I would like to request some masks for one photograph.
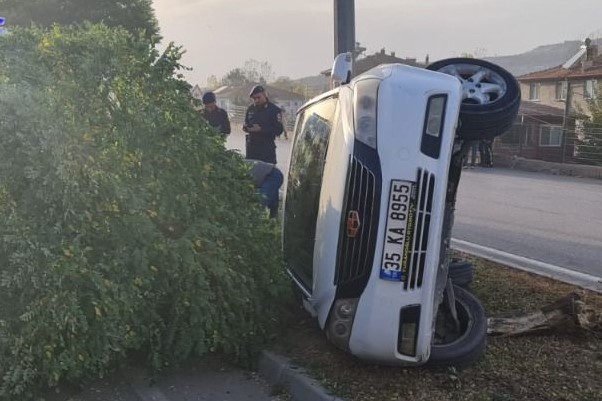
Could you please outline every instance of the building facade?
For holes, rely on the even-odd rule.
[[[602,83],[602,57],[598,53],[598,47],[587,40],[580,51],[564,64],[556,67],[524,75],[517,78],[520,84],[523,99],[542,104],[548,106],[565,110],[569,114],[581,113],[585,115],[589,114],[587,101],[596,98],[599,84]]]

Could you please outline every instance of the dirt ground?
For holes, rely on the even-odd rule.
[[[370,365],[338,350],[328,343],[314,320],[299,307],[290,317],[289,328],[278,344],[274,345],[275,351],[285,354],[307,370],[334,393],[350,401],[376,400],[381,401],[421,400],[456,401],[514,401],[523,400],[602,401],[602,334],[575,329],[557,330],[512,337],[489,337],[485,355],[474,365],[462,371],[424,367],[413,368],[386,367]],[[499,317],[535,310],[578,289],[568,285],[463,255],[458,255],[475,263],[475,279],[470,289],[482,300],[488,317]],[[602,295],[584,291],[579,293],[586,303],[602,308]]]

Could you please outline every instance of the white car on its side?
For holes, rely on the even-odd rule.
[[[341,82],[340,86],[308,102],[297,114],[284,206],[283,245],[288,272],[302,293],[305,308],[316,317],[330,340],[339,347],[363,359],[386,364],[413,365],[427,362],[462,365],[470,363],[480,356],[485,346],[486,319],[481,303],[471,294],[448,279],[449,246],[456,192],[465,152],[472,140],[491,138],[504,132],[514,120],[520,100],[518,85],[509,73],[494,64],[472,59],[445,59],[424,69],[395,64],[380,66],[351,79],[350,54],[337,56],[333,68],[333,77]]]

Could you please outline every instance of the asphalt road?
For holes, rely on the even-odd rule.
[[[602,180],[557,176],[541,173],[534,173],[498,168],[486,169],[478,168],[464,170],[459,190],[453,238],[575,271],[602,277]],[[278,166],[286,172],[290,152],[291,140],[280,139],[276,141]],[[227,147],[231,149],[240,149],[244,156],[244,133],[236,131],[228,138]]]
[[[477,168],[473,170],[464,170],[458,194],[456,216],[453,232],[454,238],[576,271],[602,277],[602,180],[557,176],[504,169],[485,169]]]

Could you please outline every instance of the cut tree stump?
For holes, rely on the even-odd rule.
[[[488,335],[503,335],[507,336],[552,329],[572,329],[579,328],[590,331],[602,332],[602,310],[590,306],[583,302],[579,294],[574,292],[542,308],[536,312],[514,316],[506,318],[497,318],[493,317],[488,319]]]

